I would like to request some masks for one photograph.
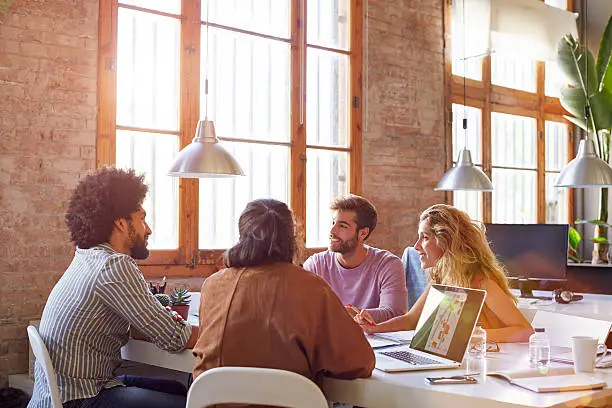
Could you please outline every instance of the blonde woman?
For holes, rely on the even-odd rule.
[[[416,303],[405,315],[396,317],[376,325],[372,325],[373,318],[364,310],[354,318],[367,333],[411,330],[415,328],[432,283],[483,289],[488,293],[479,320],[486,332],[488,340],[496,342],[526,342],[533,331],[530,324],[516,306],[516,298],[509,290],[508,283],[503,270],[489,246],[482,225],[471,220],[467,214],[449,205],[439,204],[430,207],[421,214],[418,232],[418,238],[415,247],[420,256],[422,268],[429,269],[430,283]]]

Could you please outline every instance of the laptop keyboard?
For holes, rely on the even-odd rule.
[[[440,362],[426,357],[421,356],[405,351],[389,351],[385,352],[381,352],[381,354],[400,360],[413,365],[426,365],[435,364],[439,366]]]

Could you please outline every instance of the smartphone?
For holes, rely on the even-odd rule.
[[[426,382],[432,385],[453,384],[474,384],[478,383],[477,379],[471,376],[461,375],[456,376],[438,377],[426,377]]]

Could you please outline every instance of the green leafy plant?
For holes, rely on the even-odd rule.
[[[170,302],[173,306],[188,305],[189,305],[190,301],[190,297],[188,289],[180,288],[175,288],[171,294],[170,297]]]
[[[569,247],[568,254],[568,259],[578,263],[582,262],[582,258],[579,251],[578,246],[581,240],[580,234],[574,227],[570,227],[568,237],[568,243]]]
[[[557,45],[557,64],[567,77],[570,86],[562,88],[560,99],[562,105],[571,115],[563,116],[568,120],[584,130],[592,133],[596,146],[597,157],[610,164],[610,138],[612,123],[612,17],[610,17],[601,39],[596,62],[590,51],[571,35],[566,35]],[[595,225],[594,242],[593,258],[607,261],[608,248],[610,244],[607,239],[608,227],[608,188],[601,188],[600,193],[598,219],[584,222]],[[590,108],[590,117],[587,122],[585,111],[587,104]]]

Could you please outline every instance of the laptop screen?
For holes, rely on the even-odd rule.
[[[429,291],[413,337],[409,347],[449,359],[457,362],[461,362],[465,353],[470,338],[479,316],[487,292],[480,290],[433,284]]]

